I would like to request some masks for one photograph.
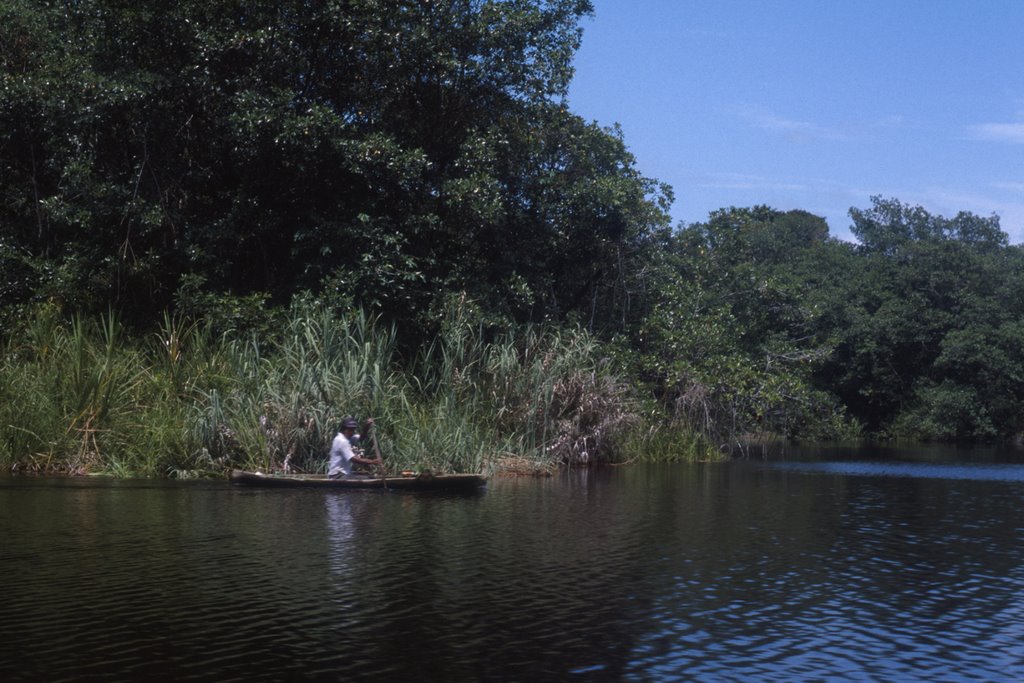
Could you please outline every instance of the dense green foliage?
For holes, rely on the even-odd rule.
[[[297,291],[312,290],[337,306],[354,302],[425,333],[446,291],[465,291],[497,313],[519,320],[557,319],[585,305],[607,315],[622,306],[622,252],[637,249],[652,228],[665,226],[662,188],[638,174],[619,134],[582,121],[563,106],[582,15],[591,10],[587,0],[438,0],[244,3],[226,2],[129,3],[4,1],[0,6],[2,89],[0,96],[0,219],[3,223],[4,300],[51,299],[74,311],[103,312],[111,304],[139,325],[176,301],[191,304],[196,292],[257,297],[285,305]]]
[[[830,354],[830,338],[820,327],[824,308],[814,301],[822,277],[818,270],[837,243],[827,241],[827,227],[822,219],[799,211],[783,213],[762,207],[716,211],[707,223],[692,225],[678,232],[666,248],[654,305],[636,328],[628,342],[636,373],[657,390],[660,403],[670,408],[671,416],[697,428],[715,444],[739,446],[751,437],[837,438],[857,432],[830,394],[815,384],[813,373]]]
[[[850,212],[858,245],[836,241],[816,215],[761,207],[722,209],[701,223],[669,229],[670,189],[640,174],[619,131],[581,120],[565,100],[588,0],[377,0],[137,3],[0,0],[0,320],[2,332],[0,455],[6,462],[155,473],[204,471],[234,463],[314,467],[340,413],[378,414],[388,422],[391,456],[445,469],[490,466],[503,458],[548,466],[555,463],[719,453],[761,438],[835,439],[867,435],[946,440],[1004,440],[1024,434],[1024,261],[993,217],[941,217],[887,198]]]
[[[1024,429],[1024,299],[1024,254],[1019,247],[1011,247],[996,218],[981,218],[964,212],[951,219],[931,215],[922,209],[876,198],[870,211],[852,210],[854,233],[862,243],[850,255],[842,277],[833,286],[831,307],[837,347],[819,376],[869,429],[895,435],[944,440],[985,440],[1019,435]]]
[[[1019,293],[1024,285],[1024,253],[1010,244],[996,217],[984,218],[963,212],[950,220],[899,202],[875,197],[871,209],[850,211],[859,245],[830,240],[823,220],[798,211],[784,213],[761,207],[718,211],[707,222],[682,229],[673,248],[672,287],[644,329],[647,368],[676,402],[703,419],[734,419],[741,435],[767,433],[808,438],[840,438],[856,434],[947,441],[1013,439],[1024,430],[1024,308]],[[709,400],[720,409],[707,411]]]
[[[442,332],[405,373],[396,371],[394,330],[358,314],[340,320],[324,308],[298,303],[280,319],[287,326],[277,341],[214,335],[210,329],[167,317],[156,333],[143,340],[126,339],[116,318],[107,315],[96,325],[76,320],[61,325],[51,308],[32,325],[24,342],[7,348],[0,369],[0,462],[19,469],[189,477],[233,468],[323,471],[327,449],[345,412],[377,416],[380,446],[389,470],[428,468],[437,471],[549,470],[560,464],[582,464],[638,455],[644,440],[625,438],[639,433],[627,390],[598,358],[595,340],[581,329],[551,332],[528,329],[485,342],[476,311],[456,301],[447,308]]]

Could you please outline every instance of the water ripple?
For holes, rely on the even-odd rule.
[[[883,477],[901,477],[985,481],[1024,482],[1024,465],[1016,464],[992,465],[962,464],[955,465],[924,463],[832,461],[828,462],[788,462],[772,463],[771,468],[796,472],[850,476]]]
[[[14,505],[0,483],[1,564],[9,580],[0,621],[0,673],[6,681],[77,680],[84,678],[206,680],[365,679],[468,680],[1015,680],[1024,676],[1024,562],[1019,489],[1002,478],[871,475],[738,466],[679,468],[646,478],[642,469],[613,471],[595,478],[498,483],[484,496],[465,500],[385,494],[256,493],[213,487],[36,489],[38,500],[19,490]]]

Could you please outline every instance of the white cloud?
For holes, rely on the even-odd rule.
[[[778,116],[759,107],[749,107],[739,111],[740,117],[755,127],[771,132],[784,134],[797,141],[814,140],[850,140],[853,136],[847,131],[842,129],[820,125],[812,122]]]
[[[1011,192],[1024,194],[1024,182],[998,182],[993,184],[994,188]]]
[[[707,180],[699,181],[694,185],[698,187],[720,189],[767,190],[804,191],[809,189],[807,185],[793,182],[782,182],[760,176],[737,173],[719,173],[710,175]]]
[[[1015,144],[1024,144],[1024,122],[1017,123],[984,123],[974,125],[967,127],[973,138],[977,139]]]
[[[696,174],[689,184],[694,187],[715,189],[759,190],[797,192],[820,198],[828,198],[833,201],[839,200],[840,204],[860,201],[866,204],[871,194],[879,194],[868,189],[832,179],[809,177],[802,177],[783,179],[750,174],[722,172],[716,173]],[[845,212],[849,207],[845,206],[841,209]]]
[[[841,125],[825,125],[809,121],[780,116],[760,105],[748,105],[737,109],[736,114],[749,125],[765,131],[782,134],[798,142],[813,140],[846,141],[862,140],[880,131],[905,128],[909,125],[905,117],[899,114],[885,115],[869,121],[847,122]]]

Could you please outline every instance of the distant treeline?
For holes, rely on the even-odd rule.
[[[1024,259],[993,217],[941,217],[891,199],[873,198],[871,208],[850,210],[855,244],[831,240],[824,220],[802,211],[726,208],[699,224],[670,226],[671,188],[641,174],[618,129],[587,122],[569,110],[566,94],[588,0],[441,0],[242,3],[219,0],[140,3],[0,1],[0,320],[5,351],[1,389],[7,402],[20,392],[14,377],[47,357],[40,331],[102,342],[82,330],[101,319],[125,326],[118,339],[133,347],[176,326],[204,330],[204,340],[254,340],[283,354],[285,330],[324,313],[339,323],[364,314],[378,330],[395,329],[392,368],[427,372],[419,361],[436,340],[451,337],[444,323],[458,309],[480,344],[523,349],[524,326],[586,337],[589,356],[577,369],[605,373],[615,386],[615,413],[648,437],[660,424],[713,452],[761,436],[818,439],[876,436],[944,440],[993,440],[1017,437],[1024,429]],[[12,445],[18,426],[7,425],[8,459],[45,446]],[[530,430],[514,420],[487,425],[497,430]],[[82,427],[74,415],[62,417],[69,434]],[[209,391],[192,397],[209,409]],[[541,427],[535,448],[553,436]]]

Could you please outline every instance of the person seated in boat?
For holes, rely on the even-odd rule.
[[[356,473],[354,466],[359,465],[370,467],[381,467],[382,461],[378,458],[366,458],[356,451],[360,438],[356,431],[358,425],[355,419],[350,417],[343,419],[340,430],[333,440],[330,455],[328,477],[333,479],[352,476]],[[368,434],[373,425],[373,418],[368,418],[364,426],[363,435]]]

